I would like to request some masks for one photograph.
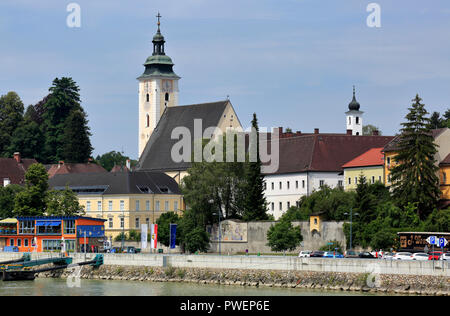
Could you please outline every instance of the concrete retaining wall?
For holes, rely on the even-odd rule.
[[[152,254],[104,254],[104,264],[115,266],[133,266],[166,267],[170,266],[182,268],[200,268],[254,270],[310,271],[323,272],[362,273],[417,275],[449,276],[450,262],[446,261],[442,262],[424,261],[397,261],[374,259],[333,259],[311,258],[301,258],[290,256],[229,256],[207,255],[174,255]],[[20,258],[23,254],[15,253],[0,253],[0,261],[4,261],[13,259]],[[32,253],[32,259],[52,257],[58,256],[58,254],[39,253]],[[84,254],[79,253],[71,255],[74,259],[74,263],[84,261]],[[87,259],[92,258],[95,254],[87,254]]]
[[[237,241],[221,241],[220,246],[222,254],[227,254],[244,253],[247,249],[249,253],[272,253],[273,251],[267,245],[267,233],[271,226],[277,222],[264,221],[266,222],[251,222],[245,223],[247,232],[247,240],[243,242]],[[331,221],[321,222],[321,227],[320,232],[311,233],[310,229],[310,225],[309,221],[293,222],[293,226],[300,226],[303,239],[302,244],[290,253],[297,253],[301,250],[317,250],[329,241],[336,240],[345,248],[346,240],[343,230],[343,226],[344,222],[333,222]],[[212,242],[208,251],[218,253],[219,251],[219,242]]]

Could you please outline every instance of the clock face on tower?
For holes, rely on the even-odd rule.
[[[163,88],[164,92],[172,92],[172,81],[168,80],[164,80],[163,83]]]

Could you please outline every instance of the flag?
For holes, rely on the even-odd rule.
[[[157,249],[157,235],[158,225],[156,224],[151,224],[151,249]]]
[[[176,234],[177,224],[170,224],[170,247],[171,249],[175,249],[176,245]]]
[[[148,229],[148,225],[146,224],[141,224],[141,247],[142,249],[146,249],[147,247],[147,241]]]

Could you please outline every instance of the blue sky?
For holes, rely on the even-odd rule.
[[[70,76],[80,85],[82,104],[88,114],[95,156],[113,150],[122,151],[136,160],[138,149],[138,111],[137,78],[144,70],[143,63],[152,51],[151,40],[156,30],[156,15],[159,10],[162,15],[161,29],[166,41],[166,53],[173,59],[175,72],[180,76],[180,105],[224,100],[228,94],[242,124],[249,126],[253,112],[257,113],[260,126],[269,128],[280,126],[311,133],[317,127],[323,132],[345,132],[345,113],[352,94],[352,84],[356,85],[358,100],[364,113],[364,122],[378,126],[385,135],[393,135],[398,131],[413,97],[419,92],[429,112],[444,112],[450,105],[450,2],[446,0],[423,1],[417,0],[366,1],[360,0],[223,0],[70,0],[1,0],[0,5],[0,95],[15,90],[27,105],[36,103],[46,95],[53,79],[57,77]],[[381,7],[381,28],[368,28],[366,5],[376,1]],[[73,1],[81,6],[81,28],[69,28],[66,24],[68,13],[65,8]]]

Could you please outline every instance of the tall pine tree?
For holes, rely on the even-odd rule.
[[[63,149],[62,154],[66,162],[83,163],[87,162],[92,153],[92,147],[90,141],[91,134],[87,125],[87,121],[85,113],[81,110],[74,110],[65,121],[65,127],[63,137]]]
[[[264,177],[260,170],[262,165],[259,154],[259,129],[256,115],[254,112],[252,123],[252,132],[257,134],[256,141],[256,161],[249,161],[247,165],[246,176],[246,194],[244,202],[243,220],[247,221],[258,220],[268,220],[267,209],[267,204],[264,193]]]
[[[393,193],[401,206],[405,207],[410,202],[416,203],[417,209],[417,214],[423,219],[435,208],[440,197],[439,180],[437,173],[439,169],[436,165],[435,156],[437,151],[431,129],[430,119],[426,110],[425,105],[421,103],[422,99],[417,94],[412,105],[409,109],[409,113],[405,117],[407,121],[402,124],[398,155],[395,157],[396,165],[392,170],[391,174]]]
[[[64,138],[66,120],[74,110],[82,110],[80,103],[79,87],[72,78],[63,77],[62,79],[56,78],[53,82],[53,86],[49,89],[50,94],[46,103],[45,104],[45,110],[42,114],[43,122],[43,131],[45,140],[44,153],[44,163],[55,163],[60,160],[64,160],[65,156],[63,155],[65,136]]]

